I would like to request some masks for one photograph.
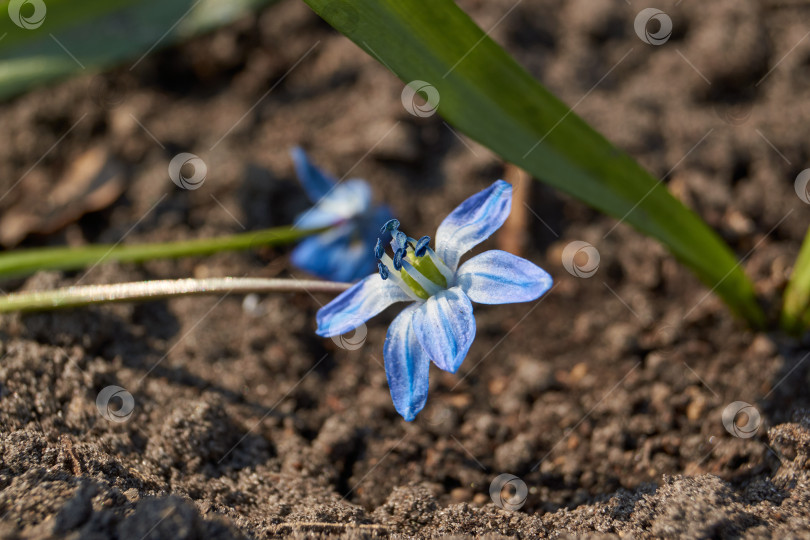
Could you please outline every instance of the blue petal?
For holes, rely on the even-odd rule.
[[[429,358],[417,339],[413,329],[413,321],[414,315],[419,306],[415,305],[406,308],[395,318],[388,330],[384,347],[384,359],[387,378],[392,399],[396,410],[407,421],[412,421],[418,412],[422,410],[427,400],[429,375]]]
[[[457,371],[465,357],[474,339],[476,326],[471,303],[460,287],[453,287],[428,298],[417,310],[414,316],[414,329],[419,342],[433,361],[439,368],[453,373]]]
[[[322,278],[334,281],[358,281],[374,271],[377,260],[374,254],[374,246],[378,239],[377,233],[381,224],[390,218],[391,212],[389,208],[382,206],[374,206],[364,215],[347,221],[331,230],[314,237],[310,237],[302,241],[292,254],[292,261],[295,266]],[[310,215],[317,217],[317,211]],[[329,225],[328,221],[319,225]]]
[[[333,257],[329,256],[332,249],[335,249],[333,242],[331,243],[324,239],[324,235],[318,235],[309,237],[301,241],[291,254],[291,262],[298,268],[304,270],[321,278],[331,280],[335,270],[333,262]]]
[[[291,255],[291,261],[297,267],[321,278],[336,281],[351,282],[365,277],[373,271],[375,260],[370,247],[363,241],[354,239],[353,228],[348,223],[322,234],[304,239],[293,251]]]
[[[339,256],[339,269],[334,273],[335,277],[331,279],[335,281],[353,282],[363,278],[375,269],[377,261],[374,257],[373,250],[370,245],[358,240],[354,240],[349,245]]]
[[[368,212],[371,206],[372,192],[367,182],[359,179],[352,179],[337,185],[320,199],[316,203],[313,207],[299,215],[295,222],[295,226],[301,228],[315,228],[327,226],[340,221],[354,218]]]
[[[315,207],[322,211],[340,216],[347,219],[354,217],[367,212],[371,206],[372,196],[371,188],[366,181],[359,179],[351,179],[338,184],[328,193],[319,200]]]
[[[469,198],[460,205],[446,217],[437,230],[436,241],[436,253],[451,270],[455,271],[462,255],[487,238],[501,226],[507,218],[511,209],[512,185],[502,180],[498,180],[488,188]]]
[[[375,273],[365,278],[346,291],[341,294],[317,312],[316,318],[318,326],[316,333],[323,337],[328,337],[340,335],[356,328],[372,317],[378,314],[395,302],[408,301],[412,299],[391,280],[382,280],[379,274]]]
[[[333,187],[336,183],[336,180],[312,164],[303,149],[299,147],[295,147],[291,151],[296,173],[306,192],[311,201],[316,202],[326,195]]]
[[[392,211],[389,207],[382,205],[372,205],[368,212],[362,218],[362,226],[366,238],[368,238],[372,246],[375,245],[380,235],[379,231],[382,225],[390,219],[392,215]]]
[[[292,263],[297,267],[323,278],[335,281],[340,281],[336,274],[340,271],[343,253],[349,249],[353,228],[350,223],[345,223],[318,235],[305,238],[293,251],[291,257]],[[371,272],[366,272],[362,277]]]
[[[330,212],[323,211],[316,205],[297,216],[294,222],[294,227],[301,229],[314,229],[331,226],[345,219],[341,216]]]
[[[466,262],[458,269],[456,282],[473,302],[485,304],[501,304],[532,301],[540,297],[552,287],[553,279],[546,271],[527,260],[501,250],[491,250],[476,256]]]

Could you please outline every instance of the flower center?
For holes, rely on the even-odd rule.
[[[375,257],[379,260],[378,267],[382,279],[392,278],[407,293],[420,299],[425,300],[451,285],[453,278],[452,273],[430,247],[430,237],[424,236],[418,240],[410,237],[398,230],[400,223],[396,220],[389,220],[381,229],[381,234],[390,233],[391,237],[390,245],[393,251],[393,258],[386,253],[382,241],[378,239],[374,251]]]

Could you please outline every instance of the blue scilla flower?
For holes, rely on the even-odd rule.
[[[317,311],[318,334],[327,338],[351,331],[395,302],[413,302],[395,318],[388,330],[384,346],[384,363],[394,407],[409,422],[424,406],[427,399],[429,360],[445,371],[456,372],[467,354],[475,335],[476,325],[471,302],[486,304],[514,303],[535,300],[551,288],[552,279],[549,274],[529,261],[503,251],[491,250],[471,258],[459,267],[460,257],[488,237],[504,223],[511,209],[512,186],[499,179],[488,188],[466,200],[444,219],[437,231],[435,252],[430,246],[430,238],[425,236],[417,240],[400,231],[398,221],[392,219],[382,227],[383,234],[390,234],[393,257],[388,254],[382,242],[378,240],[374,250],[380,272],[368,276]]]
[[[295,226],[301,228],[314,228],[335,226],[324,233],[306,238],[292,252],[291,259],[294,265],[323,279],[350,282],[363,278],[374,268],[376,260],[372,255],[379,227],[393,216],[389,208],[372,204],[371,188],[365,180],[355,179],[339,182],[313,165],[301,148],[296,147],[291,151],[297,175],[314,206],[296,218]]]

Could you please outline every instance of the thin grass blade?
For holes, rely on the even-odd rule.
[[[810,228],[809,228],[802,245],[791,276],[783,297],[783,308],[781,316],[781,325],[783,329],[792,334],[799,335],[810,328]]]

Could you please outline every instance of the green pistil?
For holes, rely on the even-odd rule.
[[[447,282],[445,277],[436,266],[429,256],[425,255],[417,258],[412,247],[408,245],[406,257],[415,270],[422,274],[426,278],[438,286],[443,289],[447,289]],[[400,273],[403,280],[419,298],[428,299],[430,295],[421,285],[408,274],[405,268],[401,268]]]
[[[415,281],[411,276],[407,274],[406,270],[404,268],[400,270],[400,274],[405,284],[409,286],[416,296],[426,301],[430,296],[424,289],[424,288]]]

